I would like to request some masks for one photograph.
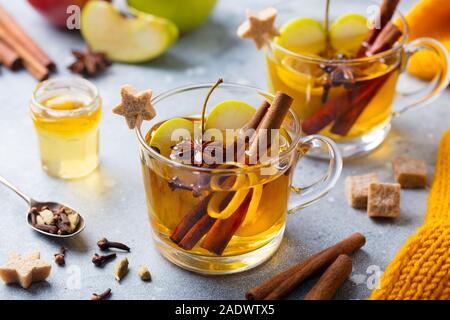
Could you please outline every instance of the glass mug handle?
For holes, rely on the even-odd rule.
[[[418,38],[407,45],[405,50],[406,54],[405,69],[411,57],[416,53],[423,50],[429,50],[437,54],[440,67],[440,71],[436,77],[432,80],[430,85],[428,85],[429,89],[425,95],[419,97],[411,102],[402,102],[403,98],[399,98],[395,104],[399,105],[393,113],[393,116],[398,116],[404,112],[414,107],[428,104],[438,97],[441,92],[446,89],[450,82],[449,63],[450,58],[445,47],[440,42],[430,38]],[[409,94],[405,95],[409,97]]]
[[[342,157],[336,144],[329,138],[319,135],[311,135],[305,137],[300,140],[297,148],[300,157],[299,162],[302,156],[312,149],[320,149],[328,153],[329,163],[326,173],[317,181],[307,186],[301,187],[295,187],[301,190],[298,192],[292,192],[289,200],[290,206],[288,209],[288,214],[294,213],[301,209],[310,205],[321,199],[323,197],[333,188],[340,176],[342,169]]]

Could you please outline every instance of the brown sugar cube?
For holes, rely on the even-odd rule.
[[[374,182],[369,185],[368,196],[368,217],[382,217],[395,218],[399,217],[400,213],[400,184],[396,183],[382,183]]]
[[[393,167],[394,175],[396,182],[400,184],[402,188],[425,188],[427,180],[427,169],[426,164],[424,161],[411,158],[407,157],[398,157],[392,161]]]
[[[371,182],[377,182],[378,178],[376,173],[371,173],[363,175],[355,176],[350,176],[346,178],[346,183],[345,187],[347,198],[349,205],[354,208],[358,208],[363,209],[367,207],[368,191],[368,187]]]

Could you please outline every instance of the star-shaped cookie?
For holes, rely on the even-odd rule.
[[[156,112],[151,103],[152,90],[148,90],[141,92],[137,92],[137,90],[130,85],[126,85],[121,88],[121,103],[114,107],[113,112],[117,114],[125,117],[127,124],[130,129],[134,129],[135,127],[140,125],[143,120],[151,120],[156,116]]]
[[[249,38],[253,39],[256,45],[257,49],[261,49],[267,41],[269,41],[274,37],[279,35],[279,31],[274,25],[275,19],[278,11],[274,8],[270,7],[259,12],[255,12],[247,9],[247,20],[239,26],[237,31],[237,35],[242,38]]]
[[[22,258],[20,254],[13,252],[9,254],[9,259],[6,264],[0,268],[0,277],[6,284],[17,283],[25,289],[29,287],[33,282],[44,281],[49,276],[51,269],[51,265],[41,260],[40,259],[40,253],[36,251],[23,258]]]

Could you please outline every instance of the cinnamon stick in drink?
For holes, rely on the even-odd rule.
[[[379,34],[379,35],[371,47],[367,50],[366,55],[371,56],[389,49],[393,47],[393,45],[399,40],[402,35],[402,31],[394,24],[389,22],[385,27]]]
[[[217,255],[221,255],[230,241],[234,234],[243,222],[245,218],[250,202],[251,198],[251,191],[249,194],[241,205],[233,215],[226,219],[217,219],[214,223],[202,242],[201,247]]]
[[[362,247],[365,243],[366,239],[361,233],[354,233],[347,238],[336,244],[298,263],[248,291],[245,297],[249,300],[261,300],[266,298],[275,299],[280,299],[291,291],[303,281],[326,268],[341,254],[345,254],[349,255]]]
[[[347,255],[344,254],[339,256],[324,273],[320,278],[316,284],[307,294],[304,298],[304,300],[328,300],[332,299],[336,292],[346,280],[350,274],[352,270],[352,262],[351,258]]]
[[[401,0],[384,0],[382,3],[375,19],[375,26],[370,30],[368,35],[361,47],[358,53],[358,57],[366,56],[365,55],[367,51],[374,43],[377,38],[381,32],[390,21],[391,20],[400,1]]]
[[[255,161],[260,157],[265,154],[266,150],[269,146],[271,141],[271,130],[276,130],[280,128],[293,102],[293,98],[286,94],[282,92],[278,91],[275,96],[271,106],[270,106],[257,129],[257,131],[253,140],[250,145],[249,154],[255,157]],[[265,149],[260,149],[262,141]]]
[[[18,70],[22,65],[20,57],[17,52],[7,45],[4,41],[0,40],[0,63],[1,63],[11,70]]]
[[[34,41],[22,28],[12,16],[8,13],[4,7],[0,5],[0,24],[10,35],[13,38],[30,54],[42,65],[51,71],[55,70],[56,66],[54,62],[51,59]]]
[[[22,59],[24,66],[37,80],[41,81],[47,79],[49,75],[49,70],[31,53],[16,39],[12,35],[8,30],[7,31],[3,25],[4,24],[0,24],[0,39],[4,41],[8,45],[16,51]]]
[[[206,213],[207,205],[211,197],[211,194],[203,199],[187,213],[173,231],[170,237],[172,241],[178,244],[186,235],[189,231]]]

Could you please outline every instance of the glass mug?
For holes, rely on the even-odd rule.
[[[41,158],[42,167],[49,175],[65,179],[79,178],[87,175],[97,168],[99,161],[99,124],[102,112],[101,105],[101,99],[97,89],[92,83],[79,77],[64,77],[47,80],[38,84],[32,95],[30,106],[31,115],[37,133]]]
[[[175,89],[153,98],[152,102],[157,110],[157,117],[149,124],[144,122],[136,131],[140,146],[140,153],[149,217],[154,239],[159,250],[168,260],[185,269],[204,274],[229,274],[249,269],[266,261],[279,248],[284,232],[287,213],[292,213],[320,199],[334,186],[341,173],[342,159],[337,147],[330,139],[319,135],[303,137],[297,116],[290,110],[282,126],[282,131],[289,135],[289,146],[276,156],[254,166],[234,166],[211,168],[189,166],[172,160],[161,155],[147,143],[153,129],[166,120],[180,116],[191,119],[200,113],[203,101],[212,84],[200,84]],[[291,192],[291,182],[296,164],[303,154],[311,150],[321,149],[329,154],[329,163],[327,172],[320,180],[308,186],[301,187],[301,192]],[[265,96],[269,101],[273,96],[256,88],[235,84],[225,83],[216,88],[207,105],[213,106],[225,100],[236,98],[252,106],[258,106]],[[216,198],[222,200],[231,195],[236,195],[240,192],[248,193],[251,189],[252,199],[246,208],[239,207],[230,217],[212,218],[206,209]],[[219,181],[233,180],[232,185],[219,184]],[[257,203],[252,204],[254,194],[259,194]],[[262,169],[272,170],[270,174]]]
[[[274,41],[270,42],[264,49],[270,91],[284,91],[295,99],[293,107],[302,122],[303,131],[307,134],[321,134],[329,137],[336,141],[344,158],[364,154],[374,149],[382,143],[390,130],[392,118],[415,106],[423,105],[432,101],[448,86],[450,80],[448,70],[449,57],[447,51],[438,41],[428,38],[421,38],[408,43],[408,26],[401,13],[397,11],[393,19],[403,32],[403,36],[395,47],[370,57],[357,58],[346,60],[329,60],[317,55],[300,54],[289,50]],[[428,86],[426,93],[402,93],[396,91],[399,76],[404,70],[411,56],[422,50],[430,50],[436,53],[440,66],[440,72]],[[309,0],[284,1],[275,6],[278,12],[276,20],[277,27],[294,18],[301,16],[311,17],[317,21],[323,21],[325,14],[325,1],[322,6],[311,6]],[[365,15],[375,3],[369,1],[353,0],[332,0],[330,7],[330,18],[331,24],[337,17],[350,12]],[[345,85],[349,83],[347,79],[336,79],[324,101],[324,69],[332,70],[338,67],[342,70],[354,70],[355,75],[350,88]]]

